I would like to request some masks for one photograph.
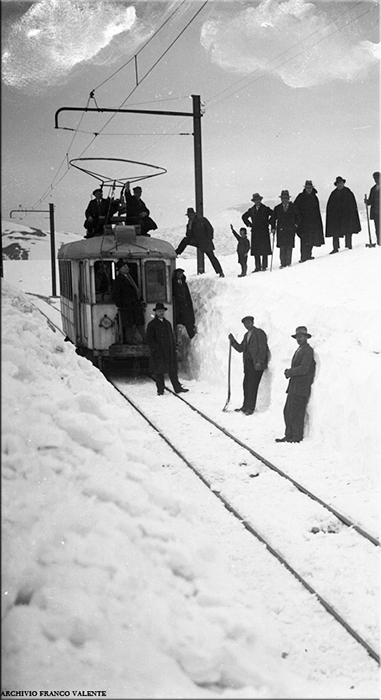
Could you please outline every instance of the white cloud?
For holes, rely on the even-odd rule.
[[[4,82],[10,86],[36,92],[61,82],[77,64],[95,59],[112,41],[114,37],[129,31],[128,48],[135,50],[135,38],[136,12],[134,6],[124,7],[107,1],[91,2],[84,0],[79,4],[70,0],[42,0],[33,5],[20,19],[11,26],[4,40],[3,61],[2,69]],[[115,54],[110,53],[107,60],[115,60]],[[139,42],[143,38],[139,28]]]
[[[305,0],[290,0],[286,3],[275,0],[265,0],[256,7],[247,7],[238,11],[230,6],[215,14],[203,24],[200,42],[208,51],[213,62],[228,71],[243,74],[270,72],[292,87],[309,87],[337,79],[350,81],[362,79],[379,59],[379,46],[368,41],[363,41],[353,36],[353,20],[356,16],[351,12],[341,13],[335,20],[329,15],[329,5],[320,4],[319,8]]]

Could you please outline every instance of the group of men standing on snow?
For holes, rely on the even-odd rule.
[[[251,229],[251,254],[255,260],[255,272],[267,270],[268,258],[273,252],[270,240],[270,231],[276,239],[276,244],[280,252],[280,268],[291,266],[293,249],[295,245],[295,236],[300,237],[300,263],[313,259],[312,252],[314,247],[319,247],[324,244],[323,224],[317,191],[311,180],[306,180],[303,191],[297,195],[295,201],[291,203],[289,190],[282,190],[280,196],[281,202],[273,210],[261,203],[263,198],[259,193],[252,194],[253,205],[242,216],[243,223]],[[352,249],[352,235],[361,231],[361,225],[356,200],[352,191],[345,186],[346,180],[339,175],[334,182],[335,188],[331,193],[327,202],[325,237],[333,239],[333,248],[330,254],[339,252],[341,238],[344,238],[346,248]],[[377,244],[380,245],[379,227],[380,173],[376,172],[372,174],[375,182],[368,197],[364,197],[365,204],[370,206],[370,218],[374,220]],[[239,261],[242,267],[242,261],[239,254]]]

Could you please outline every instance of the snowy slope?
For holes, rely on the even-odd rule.
[[[49,230],[43,230],[8,221],[2,221],[2,246],[3,260],[51,260],[51,238]],[[71,242],[82,238],[77,234],[62,232],[55,232],[55,248],[57,252],[61,244]]]

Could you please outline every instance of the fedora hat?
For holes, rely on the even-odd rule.
[[[254,317],[251,315],[248,315],[244,316],[241,320],[242,323],[244,323],[244,321],[249,319],[250,320],[253,322],[254,322]]]
[[[188,207],[187,210],[186,215],[196,213],[194,209],[192,207]]]
[[[306,179],[305,184],[304,186],[308,186],[308,185],[313,187],[314,186],[312,180],[307,180]]]
[[[264,200],[263,199],[263,197],[258,193],[254,193],[252,196],[251,200],[254,201],[256,199]]]
[[[280,196],[281,197],[290,197],[289,192],[288,190],[282,190]]]
[[[103,188],[99,187],[95,189],[92,194],[94,195],[98,192],[101,192],[102,195],[102,189]]]
[[[166,311],[167,309],[162,302],[157,302],[155,308],[154,306],[153,311],[161,310],[165,310]]]
[[[296,329],[295,334],[290,337],[296,338],[299,335],[304,334],[302,335],[306,335],[307,338],[311,338],[312,337],[311,334],[308,333],[306,326],[298,326]]]
[[[118,270],[122,267],[127,264],[128,266],[128,262],[126,260],[120,259],[119,259],[116,264],[116,270]]]
[[[340,176],[337,176],[335,181],[334,183],[335,187],[338,183],[339,182],[343,182],[345,185],[346,180]]]

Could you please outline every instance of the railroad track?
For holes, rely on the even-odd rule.
[[[167,400],[176,401],[176,425],[170,425],[160,400],[156,400],[156,390],[153,383],[116,380],[109,376],[109,381],[185,463],[252,535],[257,538],[318,601],[367,652],[372,659],[379,664],[378,639],[377,591],[379,542],[374,536],[323,501],[200,411],[192,406],[188,400],[167,389]],[[345,580],[351,560],[351,584],[349,590]],[[373,570],[373,576],[364,581],[364,571]],[[310,523],[325,523],[325,532],[317,525],[315,529]],[[360,608],[362,612],[361,629],[357,618]],[[237,487],[237,472],[241,474],[240,487]],[[325,535],[316,542],[318,533]],[[220,455],[227,455],[221,463]],[[306,522],[312,526],[307,531]]]
[[[377,595],[379,541],[375,536],[320,498],[191,404],[189,400],[175,394],[167,388],[165,398],[156,400],[156,390],[152,380],[129,381],[108,377],[115,388],[160,436],[246,530],[264,545],[270,554],[276,558],[369,655],[375,662],[380,663],[378,649],[378,618]],[[176,402],[176,425],[171,425],[166,418],[163,402]],[[50,314],[39,309],[51,324]],[[351,571],[351,585],[347,587],[348,571]]]

